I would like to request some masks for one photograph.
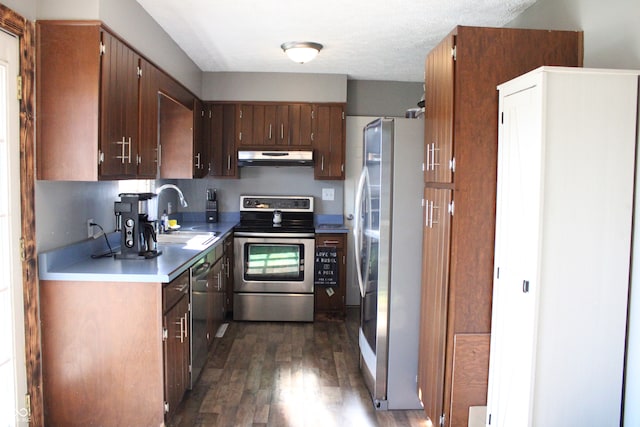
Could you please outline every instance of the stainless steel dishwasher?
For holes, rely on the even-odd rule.
[[[191,313],[190,341],[191,373],[190,388],[191,390],[197,381],[206,362],[209,348],[209,342],[207,322],[209,315],[209,295],[212,287],[217,285],[212,282],[212,271],[214,267],[215,257],[215,250],[212,250],[195,263],[190,269],[191,273],[191,291],[190,295]]]

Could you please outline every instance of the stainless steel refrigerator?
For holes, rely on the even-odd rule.
[[[422,169],[424,121],[420,119],[392,119],[380,118],[368,124],[364,129],[363,164],[355,200],[354,237],[356,266],[361,296],[361,312],[359,334],[360,366],[375,407],[381,410],[421,409],[417,393],[418,346],[422,241],[422,213],[423,179]]]

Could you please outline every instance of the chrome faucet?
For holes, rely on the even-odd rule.
[[[175,185],[171,184],[165,184],[155,189],[155,194],[158,195],[163,191],[167,189],[173,189],[177,192],[179,197],[179,201],[182,207],[187,207],[188,205],[181,190]],[[149,220],[159,220],[160,218],[159,206],[158,197],[153,197],[149,202],[148,208]],[[156,228],[160,231],[164,231],[161,226],[158,228],[159,223],[156,223]],[[153,214],[156,217],[152,217]]]
[[[176,185],[170,184],[164,184],[156,189],[155,191],[156,195],[158,195],[163,191],[170,188],[175,190],[178,194],[180,203],[182,207],[187,207],[188,205],[187,201],[186,201],[182,192]]]

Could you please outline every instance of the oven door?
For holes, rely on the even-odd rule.
[[[234,286],[234,292],[251,293],[313,293],[313,265],[315,241],[313,235],[293,236],[288,233],[270,233],[258,234],[244,233],[238,237],[237,233],[234,240],[235,247]]]

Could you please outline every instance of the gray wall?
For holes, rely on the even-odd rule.
[[[423,96],[424,92],[424,87],[423,82],[400,82],[378,81],[364,81],[350,80],[347,84],[347,115],[352,116],[376,116],[405,117],[405,110],[412,108],[417,108],[417,104]]]
[[[584,66],[598,68],[640,69],[640,27],[637,22],[640,17],[640,0],[610,0],[605,2],[598,0],[539,0],[507,26],[511,27],[557,29],[575,29],[584,31]],[[632,263],[631,296],[629,312],[629,319],[625,401],[624,410],[624,426],[640,426],[640,420],[640,374],[640,251],[637,247],[640,242],[640,228],[636,226],[633,239],[635,249]],[[636,196],[636,217],[640,209],[640,198]],[[640,189],[640,177],[635,187]],[[634,218],[634,224],[639,224],[639,218]],[[640,165],[640,151],[637,161]]]
[[[123,38],[137,50],[184,85],[196,95],[200,95],[202,80],[202,72],[135,0],[37,0],[37,6],[36,15],[38,19],[94,19],[103,21],[110,29]]]
[[[611,0],[604,2],[600,0],[538,0],[535,4],[506,26],[510,27],[580,30],[584,31],[584,67],[635,69],[640,68],[640,26],[638,22],[640,15],[640,0]]]
[[[36,16],[36,0],[2,0],[1,3],[7,7],[20,14],[25,18],[29,20],[35,20]]]
[[[343,197],[343,181],[316,181],[313,177],[313,167],[245,167],[240,169],[241,179],[230,180],[226,179],[206,178],[195,180],[179,180],[178,185],[183,191],[189,202],[189,207],[180,210],[190,212],[204,212],[206,188],[216,188],[219,200],[219,209],[224,212],[239,212],[239,196],[244,194],[285,195],[307,195],[315,197],[315,211],[319,214],[342,215]],[[322,201],[321,197],[323,188],[333,188],[335,195],[334,201]]]
[[[202,100],[231,101],[269,101],[326,102],[346,102],[347,98],[347,75],[327,74],[278,73],[218,72],[214,73],[208,72],[203,74],[202,85]]]

